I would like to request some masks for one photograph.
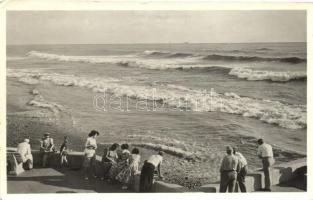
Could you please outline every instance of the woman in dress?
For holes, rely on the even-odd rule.
[[[128,189],[128,187],[133,181],[134,175],[139,173],[139,165],[141,156],[139,154],[139,149],[135,148],[134,148],[131,153],[132,153],[129,159],[129,165],[124,167],[120,173],[116,176],[116,180],[117,180],[122,183],[123,183],[122,189]]]
[[[113,163],[109,171],[109,178],[111,181],[115,180],[116,177],[121,171],[123,169],[127,166],[129,165],[129,160],[130,154],[129,149],[128,151],[129,145],[127,144],[122,144],[121,147],[122,151],[121,155],[116,163]]]
[[[103,170],[103,177],[100,179],[102,180],[106,179],[108,177],[108,173],[112,165],[116,163],[118,158],[117,149],[118,151],[119,144],[115,143],[111,145],[110,148],[106,149],[105,150],[104,154],[102,158]]]
[[[99,132],[94,130],[92,130],[88,135],[87,141],[86,141],[85,145],[85,149],[84,151],[85,155],[83,164],[85,180],[88,180],[88,173],[93,174],[95,178],[96,177],[94,173],[95,173],[94,166],[95,154],[97,147],[96,138],[99,134]]]

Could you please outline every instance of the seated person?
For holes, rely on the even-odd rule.
[[[31,148],[29,142],[30,140],[26,138],[23,142],[18,144],[17,149],[17,151],[20,155],[23,163],[23,167],[25,170],[29,170],[33,168],[33,157],[31,153]]]

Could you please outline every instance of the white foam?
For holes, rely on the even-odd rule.
[[[80,62],[98,64],[115,64],[127,67],[141,68],[158,70],[173,69],[183,69],[198,68],[202,68],[213,67],[206,64],[193,64],[197,58],[186,58],[182,59],[178,58],[164,59],[147,59],[141,58],[135,55],[103,56],[69,56],[53,54],[35,51],[30,51],[27,55],[31,57],[34,57],[49,60],[53,60],[65,62]],[[151,53],[155,51],[149,51],[145,54]]]
[[[14,76],[18,78],[25,77],[30,77],[43,81],[49,81],[57,85],[68,86],[75,86],[89,89],[95,92],[110,92],[119,97],[126,96],[133,98],[154,101],[161,101],[172,107],[181,108],[187,107],[194,111],[205,112],[210,111],[228,113],[241,115],[245,117],[251,117],[272,124],[276,124],[282,127],[293,129],[297,129],[306,128],[306,105],[292,105],[286,104],[276,101],[257,99],[246,97],[242,97],[232,92],[223,94],[212,91],[189,89],[185,87],[173,85],[147,86],[125,85],[115,79],[107,78],[103,77],[97,78],[80,77],[72,75],[64,75],[53,73],[42,73],[30,70],[26,71],[25,70],[9,69],[8,72],[8,76],[10,77]]]
[[[231,75],[238,76],[236,77],[240,78],[253,81],[260,80],[268,80],[280,82],[284,82],[292,80],[303,79],[307,77],[307,76],[306,72],[302,71],[291,72],[291,71],[278,72],[272,71],[265,71],[249,69],[250,68],[236,67],[238,68],[234,68],[228,73]]]
[[[182,148],[173,147],[161,144],[157,144],[151,143],[147,142],[149,143],[134,143],[133,145],[139,146],[142,147],[150,148],[156,150],[161,150],[165,152],[173,155],[178,157],[194,159],[196,153],[187,151],[180,149]]]
[[[34,106],[36,107],[50,109],[53,113],[58,114],[60,113],[58,112],[65,110],[63,106],[53,102],[49,102],[45,100],[38,90],[33,89],[32,93],[34,96],[34,98],[28,102],[28,105]]]

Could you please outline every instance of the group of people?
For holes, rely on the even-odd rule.
[[[151,191],[155,172],[157,170],[159,178],[164,178],[161,174],[161,164],[163,160],[163,152],[161,151],[156,155],[151,155],[147,160],[146,159],[140,172],[139,166],[141,159],[140,153],[138,148],[133,148],[130,153],[129,149],[129,145],[125,143],[121,145],[114,143],[109,148],[104,150],[104,153],[101,161],[103,169],[101,180],[108,180],[108,182],[113,182],[117,181],[123,184],[122,189],[128,189],[134,182],[134,176],[140,173],[140,192],[147,192]],[[87,181],[92,174],[96,179],[94,160],[95,162],[95,155],[97,147],[96,137],[99,135],[99,131],[92,130],[88,135],[87,142],[86,140],[84,154],[85,152],[85,158],[83,163],[85,179]]]
[[[129,145],[125,143],[121,145],[115,143],[105,150],[101,161],[103,172],[100,180],[106,180],[109,182],[119,182],[123,184],[122,189],[127,189],[133,184],[135,175],[140,174],[140,192],[150,192],[152,188],[154,177],[157,174],[160,179],[164,179],[161,173],[161,165],[163,161],[163,152],[159,151],[157,155],[151,155],[148,159],[144,161],[142,168],[139,170],[141,159],[140,153],[138,148],[134,148],[129,152]],[[220,168],[220,192],[234,192],[236,184],[237,182],[241,192],[247,192],[245,181],[245,177],[248,171],[248,164],[246,159],[235,147],[227,146],[226,149],[226,154],[222,161]],[[100,134],[98,131],[92,130],[88,135],[85,145],[83,167],[84,175],[84,179],[88,180],[90,176],[94,176],[96,179],[95,161],[97,145],[96,137]],[[265,180],[265,186],[264,191],[271,191],[271,181],[270,168],[275,162],[271,145],[264,143],[263,139],[258,139],[258,149],[257,154],[262,161]],[[54,143],[49,133],[46,133],[41,140],[40,149],[42,161],[42,166],[46,168],[50,155],[55,152],[56,152]],[[33,168],[33,159],[28,137],[22,143],[18,144],[17,151],[21,156],[24,169],[29,170]],[[68,138],[66,135],[59,151],[60,159],[60,167],[68,166],[68,161],[67,157],[68,153]]]
[[[224,193],[228,190],[230,193],[235,191],[235,187],[237,182],[241,192],[247,192],[245,181],[245,177],[248,171],[248,164],[246,159],[235,147],[227,146],[226,149],[226,153],[227,155],[223,158],[220,169],[220,192]],[[263,139],[259,139],[257,142],[259,146],[257,152],[258,157],[262,160],[265,182],[265,186],[264,191],[271,191],[271,180],[270,167],[275,163],[273,152],[271,145],[264,143]]]
[[[47,167],[48,162],[51,155],[56,152],[54,143],[53,138],[50,137],[50,133],[45,133],[43,138],[40,141],[40,147],[41,161],[42,167]],[[30,143],[30,139],[29,138],[25,138],[23,142],[19,143],[17,147],[17,152],[20,156],[23,163],[23,168],[26,170],[31,170],[33,167],[33,157],[31,151]],[[68,166],[67,156],[68,150],[67,146],[68,140],[68,136],[65,136],[59,152],[60,156],[60,166]]]

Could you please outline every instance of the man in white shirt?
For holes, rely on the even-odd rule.
[[[248,170],[247,165],[247,161],[245,157],[239,152],[238,151],[236,147],[233,147],[233,154],[238,158],[239,170],[237,178],[237,180],[240,190],[242,193],[246,192],[245,177],[247,174]]]
[[[258,157],[262,159],[263,168],[265,179],[265,191],[271,191],[271,175],[270,173],[271,167],[274,163],[275,162],[273,154],[272,146],[268,144],[264,143],[263,139],[260,139],[257,141],[259,146],[258,147],[257,153]]]
[[[161,165],[163,161],[163,153],[161,150],[157,155],[153,155],[151,156],[145,161],[141,171],[140,180],[140,192],[150,192],[152,188],[154,173],[154,172],[157,167],[158,175],[162,180],[163,176],[161,174]]]
[[[31,153],[31,149],[30,144],[29,145],[30,140],[26,138],[23,142],[18,144],[17,149],[17,151],[20,155],[23,163],[23,167],[25,170],[29,170],[33,168],[33,157]]]

